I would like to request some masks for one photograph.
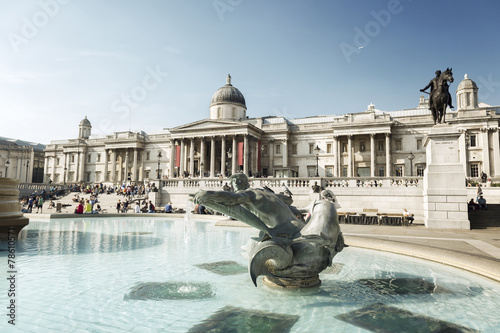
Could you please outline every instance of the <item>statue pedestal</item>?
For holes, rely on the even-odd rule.
[[[462,134],[448,125],[444,124],[434,126],[429,133],[425,141],[427,160],[427,166],[424,175],[424,220],[426,228],[457,229],[470,229],[470,223],[468,219],[467,196],[465,185],[465,181],[466,177],[463,166],[460,162],[459,157],[459,137]]]
[[[6,178],[0,178],[0,240],[2,243],[8,239],[10,233],[14,233],[17,239],[19,231],[29,223],[29,218],[24,217],[20,207],[19,198],[19,191],[17,187],[20,182],[17,180]]]

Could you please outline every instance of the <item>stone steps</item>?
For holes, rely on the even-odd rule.
[[[469,212],[469,217],[471,229],[482,229],[490,227],[500,227],[500,204],[488,204],[488,210],[478,210]]]

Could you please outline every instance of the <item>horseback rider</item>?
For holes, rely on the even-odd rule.
[[[433,105],[433,96],[432,94],[435,89],[437,89],[438,85],[438,79],[442,72],[440,70],[436,70],[435,75],[436,73],[436,77],[432,79],[426,87],[422,89],[419,90],[422,92],[428,93],[424,90],[426,90],[430,87],[429,98],[429,109],[432,109]],[[449,89],[446,89],[447,95],[448,93],[449,100],[448,104],[451,109],[455,107],[451,105],[452,98],[451,100],[451,95],[448,90]]]

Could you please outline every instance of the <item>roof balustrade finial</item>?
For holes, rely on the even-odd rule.
[[[226,85],[231,85],[231,77],[229,73],[226,79]]]

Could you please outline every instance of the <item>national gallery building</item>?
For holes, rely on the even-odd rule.
[[[91,122],[86,117],[80,122],[78,138],[51,142],[45,149],[45,180],[60,183],[110,183],[141,182],[159,179],[206,177],[226,177],[239,171],[253,177],[392,177],[423,176],[427,163],[425,144],[426,136],[434,125],[427,98],[421,97],[416,108],[388,112],[379,110],[373,105],[358,113],[290,119],[275,116],[253,118],[248,116],[244,95],[232,83],[229,74],[225,85],[214,93],[209,108],[209,118],[152,134],[141,132],[117,132],[103,136],[93,136]],[[447,110],[446,122],[460,133],[459,144],[460,162],[468,178],[479,178],[483,172],[490,178],[500,179],[500,147],[499,130],[500,108],[487,105],[478,101],[478,87],[466,74],[456,90],[455,111]]]

